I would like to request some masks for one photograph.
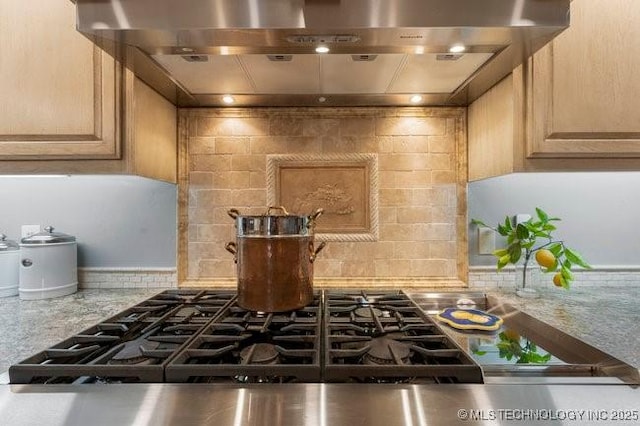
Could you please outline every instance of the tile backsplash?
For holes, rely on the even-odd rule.
[[[268,203],[267,165],[268,155],[312,155],[315,159],[343,154],[374,154],[377,161],[377,207],[379,230],[376,241],[345,242],[331,241],[315,262],[315,283],[365,280],[370,284],[390,285],[396,278],[438,283],[466,281],[467,259],[466,218],[466,171],[465,110],[461,108],[252,108],[248,109],[185,109],[180,112],[181,143],[179,277],[180,283],[212,285],[228,283],[236,277],[233,256],[224,249],[225,243],[236,239],[233,222],[226,212],[236,207],[243,214],[264,214]]]

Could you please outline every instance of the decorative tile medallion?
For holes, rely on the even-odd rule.
[[[301,215],[308,215],[321,208],[325,211],[316,224],[316,239],[324,241],[376,241],[378,237],[378,167],[376,154],[340,154],[336,155],[267,155],[267,177],[268,205],[283,206],[291,213]]]

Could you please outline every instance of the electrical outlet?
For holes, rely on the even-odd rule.
[[[41,225],[22,225],[21,230],[21,238],[25,238],[37,233],[41,232]]]
[[[481,255],[488,255],[492,254],[495,250],[495,233],[491,228],[479,226],[478,229],[478,253]]]

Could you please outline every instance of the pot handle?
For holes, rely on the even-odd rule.
[[[309,221],[307,225],[307,228],[311,228],[311,227],[315,226],[315,221],[323,214],[324,210],[323,208],[318,208],[315,212],[308,217]]]
[[[310,244],[310,249],[311,253],[310,257],[310,261],[312,264],[315,260],[319,252],[323,250],[326,245],[326,242],[321,242],[314,250],[313,245],[313,243]]]
[[[287,210],[286,210],[284,206],[270,206],[267,211],[266,214],[268,217],[270,214],[271,210],[281,210],[285,216],[289,216],[289,214]]]
[[[234,263],[237,263],[237,247],[236,243],[232,242],[228,242],[225,246],[225,248],[226,250],[234,255]]]
[[[235,220],[240,214],[239,210],[238,210],[234,208],[227,211],[227,214],[232,218]]]

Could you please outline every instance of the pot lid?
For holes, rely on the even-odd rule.
[[[19,246],[15,241],[9,240],[6,239],[6,235],[2,234],[0,234],[0,251],[12,251],[19,250]]]
[[[291,237],[308,236],[313,234],[313,229],[315,225],[315,221],[322,213],[324,209],[317,209],[316,212],[309,216],[300,216],[291,214],[282,206],[273,206],[268,208],[267,212],[263,215],[249,216],[244,216],[236,209],[232,209],[228,211],[229,216],[236,220],[237,236],[242,237],[246,236],[257,237],[287,236]],[[280,211],[283,215],[271,215],[272,210]]]
[[[22,244],[42,244],[59,243],[72,242],[77,241],[75,237],[63,233],[55,232],[53,226],[47,226],[43,232],[37,233],[32,235],[28,237],[23,238],[21,241]]]

